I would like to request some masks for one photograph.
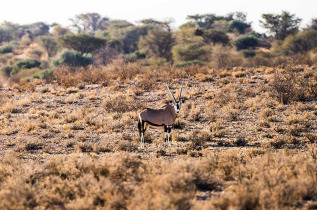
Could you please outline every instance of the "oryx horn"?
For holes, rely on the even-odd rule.
[[[167,84],[166,85],[168,90],[172,97],[173,97],[174,103],[176,103],[176,100],[173,94],[170,90]]]
[[[182,84],[180,89],[178,101],[179,100],[180,102],[182,90],[183,84]]]

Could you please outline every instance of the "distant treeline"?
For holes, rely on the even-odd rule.
[[[32,77],[43,77],[44,72],[49,75],[53,68],[60,65],[83,66],[92,65],[107,65],[115,59],[124,59],[128,62],[141,62],[145,65],[159,65],[167,62],[174,65],[183,66],[194,64],[203,65],[210,65],[218,68],[240,66],[278,65],[289,56],[305,55],[305,61],[316,62],[317,34],[317,18],[312,20],[306,28],[300,29],[301,19],[288,12],[284,11],[280,14],[262,14],[261,25],[268,33],[258,33],[252,29],[251,23],[247,22],[245,12],[234,12],[222,17],[215,14],[200,14],[187,16],[187,22],[175,30],[172,30],[170,20],[161,21],[152,19],[141,20],[137,25],[124,20],[113,20],[96,13],[80,14],[71,19],[72,25],[64,27],[56,23],[50,25],[42,22],[25,25],[21,25],[8,22],[3,22],[0,26],[0,56],[2,61],[1,69],[9,77],[21,72],[36,68]]]

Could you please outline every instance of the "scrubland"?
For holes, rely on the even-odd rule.
[[[48,81],[41,80],[25,81],[4,85],[0,89],[0,195],[0,209],[292,209],[296,208],[317,209],[317,65],[298,65],[271,67],[241,67],[214,69],[195,65],[181,68],[166,65],[151,67],[118,62],[104,67],[75,68],[60,67],[54,71],[56,80]],[[146,148],[140,148],[137,126],[137,112],[147,107],[158,108],[171,100],[164,84],[169,84],[176,96],[183,82],[183,103],[172,132],[172,146],[163,148],[164,129],[149,129],[146,134]]]

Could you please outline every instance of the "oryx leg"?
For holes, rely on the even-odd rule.
[[[165,148],[167,145],[166,143],[167,139],[167,134],[168,136],[167,132],[167,128],[168,130],[167,126],[164,125],[164,144],[163,144]]]
[[[138,126],[140,137],[141,148],[142,147],[146,146],[145,145],[144,137],[145,131],[145,122],[140,118],[142,117],[139,117]]]
[[[172,126],[167,126],[167,132],[168,140],[168,144],[171,145],[170,138],[171,140],[171,134]]]

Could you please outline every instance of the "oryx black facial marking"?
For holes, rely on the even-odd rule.
[[[169,92],[173,99],[173,105],[168,104],[163,107],[164,108],[158,109],[154,109],[148,108],[140,112],[138,122],[138,126],[141,142],[141,146],[143,147],[145,146],[144,139],[144,134],[146,130],[146,124],[148,124],[154,126],[163,126],[164,128],[164,132],[165,136],[164,145],[166,145],[166,140],[170,145],[170,142],[171,130],[177,116],[180,112],[181,102],[181,98],[182,86],[181,86],[179,94],[178,100],[176,100],[173,94],[170,90],[167,84],[168,93]]]

